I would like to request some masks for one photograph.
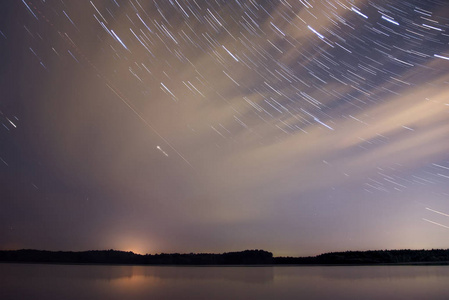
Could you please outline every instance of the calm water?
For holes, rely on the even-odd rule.
[[[0,264],[0,300],[16,299],[44,299],[48,300],[59,299],[143,299],[408,299],[449,299],[449,266],[380,266],[290,267],[190,267],[63,265]]]

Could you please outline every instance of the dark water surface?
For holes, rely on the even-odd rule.
[[[0,264],[0,300],[19,299],[131,299],[345,299],[449,299],[449,266],[320,266],[232,267],[126,266],[15,264]]]

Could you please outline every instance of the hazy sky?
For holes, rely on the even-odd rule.
[[[221,252],[262,248],[278,255],[313,255],[330,251],[399,248],[449,248],[449,4],[444,0],[411,1],[289,0],[270,1],[220,0],[18,0],[1,2],[0,7],[0,160],[0,249],[30,248],[56,250],[120,249],[144,253],[175,252]]]

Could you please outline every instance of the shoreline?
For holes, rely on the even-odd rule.
[[[0,250],[0,263],[32,263],[78,265],[126,265],[159,266],[346,266],[403,265],[449,265],[449,249],[417,250],[387,250],[353,251],[326,253],[311,257],[274,257],[272,253],[264,250],[246,250],[238,252],[228,252],[219,254],[207,253],[195,253],[185,254],[175,253],[147,254],[143,255],[130,252],[112,250],[96,250],[75,252],[71,251],[51,251],[24,249],[22,250]]]
[[[80,263],[58,262],[38,262],[16,261],[0,261],[0,264],[43,265],[55,265],[78,266],[127,266],[134,267],[132,266],[149,267],[345,267],[376,266],[445,266],[449,265],[449,261],[437,262],[419,262],[397,263],[387,263],[355,264],[148,264],[104,263]]]

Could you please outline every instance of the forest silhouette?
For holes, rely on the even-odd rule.
[[[381,250],[334,252],[308,257],[274,257],[272,253],[264,250],[248,250],[237,252],[229,252],[220,254],[204,253],[196,253],[182,254],[178,253],[164,254],[147,254],[143,255],[130,252],[112,250],[96,250],[76,252],[70,251],[52,251],[24,249],[20,250],[0,250],[0,262],[41,263],[82,264],[122,264],[145,265],[290,265],[330,265],[341,264],[348,265],[397,264],[449,264],[449,249],[415,250]]]

